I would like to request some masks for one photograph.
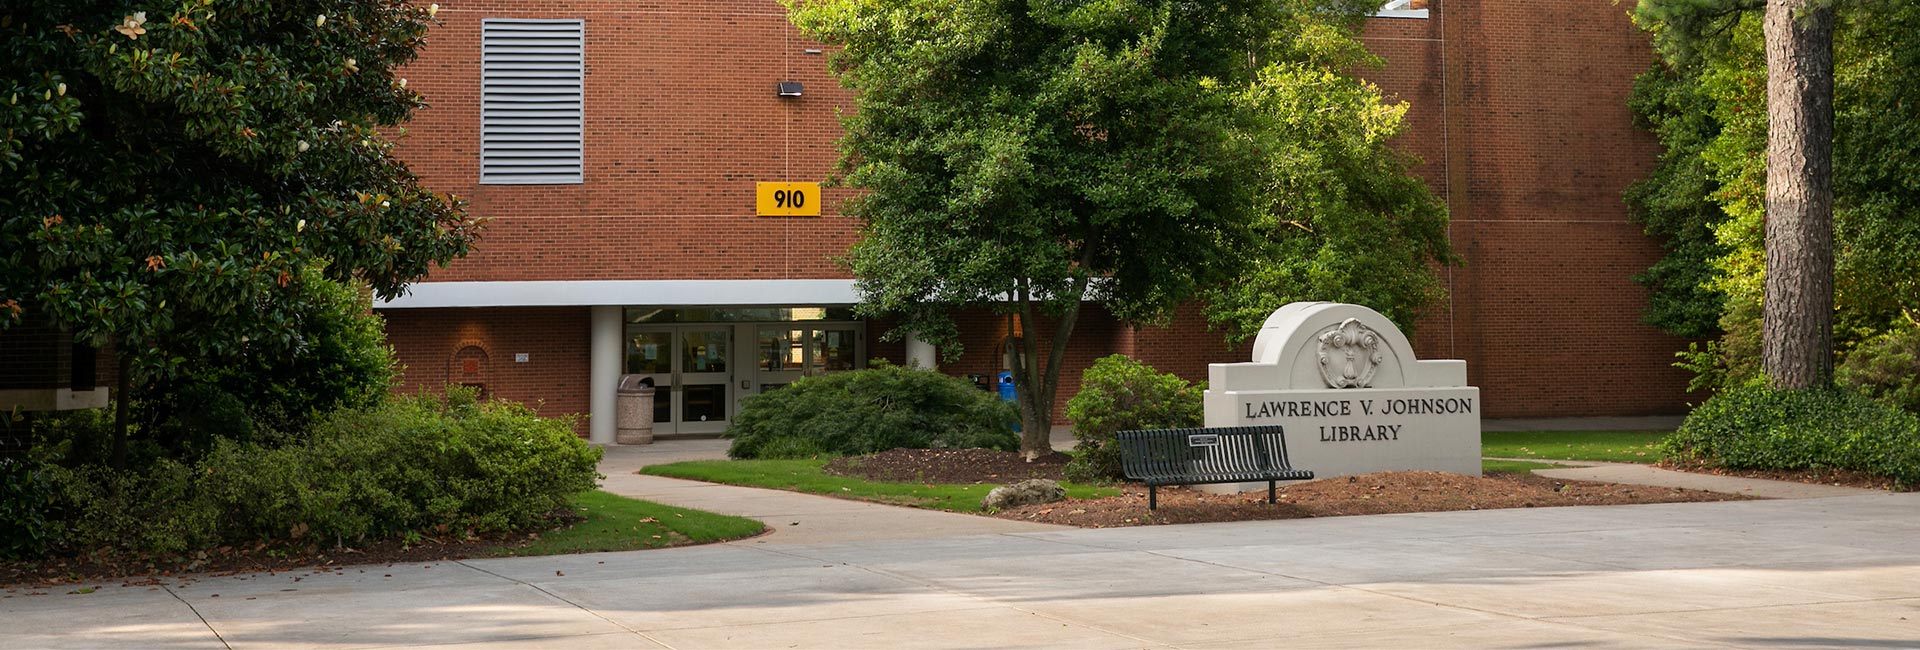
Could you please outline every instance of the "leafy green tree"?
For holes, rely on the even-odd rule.
[[[1377,88],[1357,78],[1333,73],[1326,67],[1330,61],[1341,61],[1340,70],[1377,62],[1354,41],[1339,42],[1340,50],[1315,52],[1298,60],[1273,63],[1243,96],[1257,123],[1241,135],[1255,140],[1265,156],[1258,188],[1261,198],[1254,225],[1259,246],[1233,281],[1211,286],[1203,293],[1208,319],[1235,343],[1255,336],[1273,310],[1287,303],[1306,300],[1333,301],[1368,305],[1411,332],[1418,317],[1445,295],[1434,268],[1458,262],[1448,243],[1446,210],[1421,179],[1408,173],[1415,159],[1390,147],[1390,139],[1402,132],[1406,104],[1388,105]]]
[[[317,268],[321,280],[367,285],[382,298],[397,295],[407,283],[468,250],[479,227],[452,199],[429,192],[394,154],[387,134],[423,102],[395,72],[414,57],[437,9],[395,0],[185,0],[143,7],[99,0],[11,0],[0,12],[0,243],[0,328],[35,310],[72,330],[77,340],[117,351],[124,397],[128,385],[146,385],[253,355],[282,355],[298,346],[299,320],[313,307],[306,271]]]
[[[1654,34],[1662,58],[1637,86],[1634,107],[1666,147],[1659,168],[1628,194],[1653,234],[1665,238],[1670,254],[1642,278],[1659,278],[1650,320],[1679,335],[1697,336],[1723,330],[1727,339],[1688,364],[1698,370],[1714,364],[1725,372],[1721,387],[1739,386],[1758,364],[1757,336],[1765,283],[1766,148],[1768,139],[1765,49],[1760,2],[1721,0],[1646,0],[1635,9],[1636,22]],[[1920,316],[1920,187],[1912,181],[1920,176],[1920,116],[1905,108],[1920,104],[1920,6],[1910,3],[1843,2],[1834,4],[1833,179],[1835,350],[1841,352]],[[1701,356],[1722,356],[1709,365]]]
[[[1373,61],[1353,37],[1374,0],[1075,1],[995,0],[784,0],[793,22],[808,36],[839,47],[831,62],[842,84],[857,92],[856,111],[844,119],[842,182],[865,190],[844,209],[865,222],[863,237],[847,254],[868,315],[888,314],[957,355],[951,314],[962,308],[992,309],[1007,320],[1006,353],[1018,392],[1024,427],[1022,451],[1031,457],[1045,452],[1060,366],[1083,304],[1095,301],[1123,320],[1152,323],[1211,288],[1229,285],[1255,260],[1305,252],[1403,230],[1424,238],[1445,229],[1438,207],[1402,196],[1404,160],[1349,155],[1381,151],[1401,113],[1346,71]],[[1285,266],[1263,281],[1304,293],[1301,267],[1344,281],[1356,270],[1325,258],[1319,266]],[[1218,321],[1245,322],[1252,298],[1223,290]],[[1361,280],[1398,286],[1427,269],[1417,262],[1386,277]],[[1336,223],[1339,216],[1366,213],[1366,220]],[[1313,221],[1316,210],[1335,210],[1334,218]],[[1431,252],[1392,259],[1433,260]],[[1342,186],[1307,192],[1317,182]],[[1321,239],[1290,236],[1293,228]],[[1423,250],[1445,250],[1442,239]]]

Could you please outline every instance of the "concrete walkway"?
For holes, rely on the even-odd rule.
[[[1855,496],[1882,492],[1878,490],[1849,487],[1675,471],[1641,464],[1534,460],[1533,462],[1550,462],[1578,467],[1532,471],[1535,475],[1568,480],[1593,481],[1694,489],[1775,499],[1795,499]]]
[[[633,475],[644,464],[723,456],[724,441],[677,441],[667,445],[610,448],[602,469],[613,492],[762,519],[776,532],[727,544],[638,552],[349,567],[171,582],[159,587],[100,585],[97,591],[0,592],[0,649],[437,648],[453,650],[664,648],[1193,648],[1920,648],[1920,499],[1920,494],[1886,493],[1788,500],[1476,511],[1093,530],[1071,529],[785,493]]]
[[[369,567],[223,578],[153,588],[105,586],[95,593],[0,597],[0,649],[439,648],[454,650],[665,648],[1114,648],[1266,649],[1271,648],[1920,648],[1920,494],[1883,494],[1819,499],[1498,510],[1095,530],[1068,530],[812,544],[731,544],[637,552]]]

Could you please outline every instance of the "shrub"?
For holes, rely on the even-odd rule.
[[[1695,461],[1736,469],[1837,469],[1858,471],[1885,477],[1907,488],[1920,484],[1920,417],[1881,404],[1864,396],[1834,387],[1799,390],[1776,390],[1758,382],[1720,394],[1695,409],[1680,429],[1662,443],[1667,458]]]
[[[1082,482],[1104,482],[1123,479],[1120,452],[1115,442],[1116,433],[1123,430],[1176,428],[1199,426],[1203,420],[1202,386],[1194,385],[1170,373],[1160,373],[1148,366],[1123,355],[1113,355],[1097,360],[1082,376],[1081,390],[1067,404],[1066,415],[1074,424],[1078,455],[1065,469],[1068,479]]]
[[[1920,414],[1920,326],[1906,326],[1886,332],[1860,344],[1836,370],[1835,380],[1842,386],[1888,405]]]
[[[569,496],[595,487],[600,451],[574,436],[570,420],[540,418],[524,406],[507,402],[474,403],[471,392],[453,388],[448,397],[399,398],[377,407],[339,410],[316,425],[306,439],[275,448],[223,439],[199,461],[189,464],[163,457],[134,472],[115,472],[101,467],[57,468],[51,513],[64,521],[59,542],[67,551],[115,548],[144,553],[170,554],[256,540],[307,539],[329,545],[368,539],[470,532],[484,534],[527,529],[564,506]]]
[[[0,456],[0,559],[25,558],[41,555],[57,538],[57,522],[47,516],[52,501],[53,479],[49,475],[49,468],[28,459]]]
[[[1012,451],[1018,447],[1018,439],[1010,428],[1017,416],[1012,406],[960,379],[932,371],[884,365],[873,368],[806,378],[747,400],[728,428],[727,436],[734,439],[728,453],[733,458],[800,458],[823,454],[865,454],[896,448],[986,448]]]
[[[187,462],[212,450],[218,440],[257,441],[276,445],[280,438],[297,439],[335,409],[373,406],[388,394],[394,378],[394,359],[385,339],[381,320],[367,309],[367,297],[362,288],[325,279],[317,269],[307,269],[289,290],[309,307],[290,323],[284,338],[250,343],[246,355],[231,359],[196,359],[191,365],[202,370],[178,373],[136,389],[132,418],[142,433],[165,445],[170,456]]]

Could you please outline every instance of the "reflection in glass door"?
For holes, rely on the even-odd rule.
[[[772,390],[793,382],[805,375],[805,346],[808,330],[777,326],[760,326],[757,335],[756,374],[758,391]]]
[[[797,327],[790,324],[763,324],[756,328],[755,369],[757,392],[776,389],[804,377],[857,369],[863,366],[860,362],[862,350],[861,332],[857,325],[829,326],[815,328]]]
[[[656,390],[654,401],[654,420],[656,433],[674,433],[672,407],[674,391],[674,365],[673,331],[669,328],[658,328],[644,329],[629,327],[627,334],[627,349],[625,373],[644,375],[652,379]]]
[[[678,433],[715,433],[724,431],[730,408],[729,388],[732,378],[729,368],[732,328],[723,325],[711,327],[686,327],[679,330],[682,364],[678,379],[679,411],[676,421]]]
[[[655,433],[723,433],[741,399],[786,385],[803,377],[863,368],[863,331],[859,323],[710,323],[698,324],[630,323],[626,329],[625,373],[651,377],[655,386]]]

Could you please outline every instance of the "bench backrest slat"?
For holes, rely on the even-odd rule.
[[[1282,426],[1248,426],[1242,427],[1163,429],[1120,431],[1116,437],[1122,448],[1123,469],[1130,478],[1143,478],[1148,476],[1242,474],[1289,470]],[[1212,444],[1195,445],[1193,436],[1212,436]]]

